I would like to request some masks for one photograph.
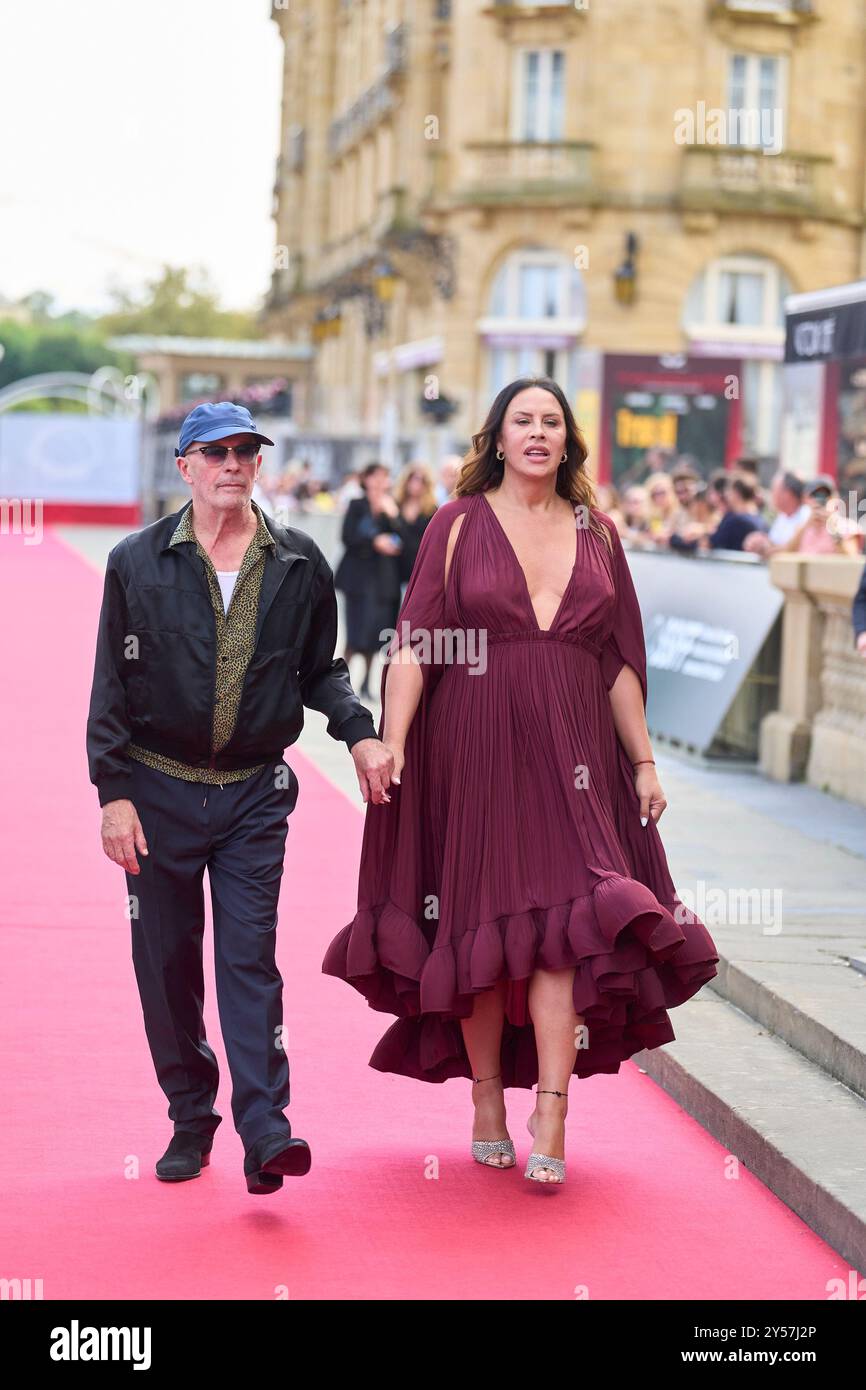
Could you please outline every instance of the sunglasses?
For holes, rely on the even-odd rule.
[[[239,463],[246,464],[253,462],[261,451],[258,442],[253,443],[245,443],[238,446],[207,445],[191,449],[186,451],[187,455],[197,452],[201,453],[206,462],[215,464],[224,462],[229,453],[233,452]]]

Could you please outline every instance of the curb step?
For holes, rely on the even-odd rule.
[[[866,1100],[765,1028],[707,985],[697,997],[678,1007],[673,1020],[677,1037],[674,1043],[635,1054],[632,1060],[669,1094],[862,1276],[866,1273]]]
[[[799,992],[802,1003],[796,1003],[790,979],[784,976],[785,965],[777,966],[769,979],[762,979],[759,970],[760,963],[741,959],[732,962],[720,951],[719,970],[711,988],[749,1018],[768,1030],[821,1070],[860,1096],[866,1099],[866,1056],[864,1052],[863,1018],[866,986],[861,977],[866,968],[866,961],[858,968],[857,959],[840,954],[810,968],[811,982]],[[830,989],[822,989],[821,972],[827,972]],[[844,1037],[841,1030],[846,1023],[850,1025],[852,1037]],[[856,987],[856,994],[849,993],[848,985]]]

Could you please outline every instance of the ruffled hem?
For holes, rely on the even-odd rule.
[[[510,981],[502,1045],[503,1084],[530,1087],[537,1081],[538,1067],[533,1030],[526,1006],[527,982],[536,968],[555,969],[574,967],[573,999],[575,1011],[587,1022],[587,1046],[576,1048],[574,1075],[618,1072],[621,1062],[643,1049],[659,1046],[675,1038],[666,1010],[684,1002],[717,974],[718,954],[705,926],[676,899],[666,908],[644,883],[613,873],[597,882],[591,893],[556,905],[503,915],[465,931],[457,943],[433,944],[415,918],[392,901],[361,909],[332,941],[322,969],[354,986],[374,1009],[396,1015],[398,1020],[384,1035],[369,1061],[374,1068],[435,1082],[471,1074],[459,1020],[472,1014],[474,994],[492,987],[503,977]]]

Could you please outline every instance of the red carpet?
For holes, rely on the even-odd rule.
[[[557,1194],[532,1190],[519,1169],[489,1172],[470,1159],[471,1103],[468,1082],[427,1085],[374,1072],[366,1060],[390,1020],[320,969],[326,944],[353,914],[363,803],[354,807],[301,756],[288,750],[302,787],[290,825],[280,916],[278,961],[284,978],[292,1088],[291,1123],[313,1148],[313,1170],[270,1198],[247,1195],[241,1169],[242,1149],[231,1122],[229,1080],[219,1036],[208,931],[207,1026],[224,1076],[217,1105],[222,1116],[210,1167],[193,1183],[160,1184],[152,1168],[171,1136],[165,1100],[153,1076],[132,969],[123,875],[100,851],[98,802],[87,775],[84,730],[102,579],[49,530],[39,547],[2,537],[2,712],[2,1105],[0,1278],[43,1279],[44,1298],[272,1299],[284,1290],[294,1299],[574,1299],[584,1287],[590,1299],[826,1299],[826,1280],[847,1275],[845,1263],[744,1169],[736,1182],[725,1177],[727,1153],[630,1062],[615,1076],[572,1082],[567,1186]],[[510,1090],[510,1129],[523,1163],[532,1145],[524,1126],[531,1094]]]

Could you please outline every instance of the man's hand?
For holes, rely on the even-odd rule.
[[[148,850],[142,826],[132,801],[127,799],[119,799],[104,804],[101,833],[104,852],[113,861],[132,874],[138,874],[140,870],[135,851],[147,856]]]
[[[399,765],[395,767],[395,749],[376,738],[364,738],[354,744],[351,749],[364,802],[372,801],[376,805],[390,802],[390,796],[386,793],[393,777],[399,785],[399,772],[402,765],[402,753]]]

